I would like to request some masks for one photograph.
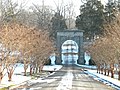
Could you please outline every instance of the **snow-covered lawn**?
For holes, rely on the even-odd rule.
[[[101,82],[105,84],[113,87],[117,89],[118,90],[120,90],[120,81],[118,79],[118,75],[116,74],[114,74],[114,78],[109,77],[111,76],[105,76],[104,74],[100,74],[96,72],[98,71],[94,69],[96,69],[96,66],[82,65],[80,65],[76,64],[79,66],[84,68],[88,68],[83,70],[86,70],[84,72],[91,76],[96,80]]]
[[[5,75],[2,80],[1,85],[0,83],[0,88],[5,87],[7,87],[13,85],[19,84],[27,80],[31,79],[31,77],[29,77],[23,76],[24,68],[23,69],[23,64],[17,64],[18,66],[16,68],[12,77],[12,81],[9,82],[8,79],[7,72]],[[28,69],[29,69],[29,68],[28,67]],[[27,71],[28,71],[28,70],[27,69]]]
[[[24,76],[23,73],[24,71],[23,64],[18,64],[18,68],[17,66],[14,72],[14,75],[12,77],[12,81],[10,81],[9,83],[7,74],[4,76],[0,85],[0,88],[6,87],[14,85],[17,85],[22,83],[26,81],[31,79],[31,77],[29,76]],[[45,65],[43,68],[43,70],[51,71],[55,70],[55,71],[60,69],[63,67],[60,65],[51,65],[53,66],[49,65]],[[29,72],[29,68],[28,67],[27,72]]]

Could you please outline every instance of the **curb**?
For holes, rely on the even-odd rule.
[[[94,74],[89,72],[90,71],[84,71],[84,73],[90,75],[88,76],[92,76],[93,79],[103,83],[112,87],[116,89],[116,90],[120,90],[120,86],[117,85],[112,82],[102,78]],[[97,78],[97,79],[96,80],[96,78]]]

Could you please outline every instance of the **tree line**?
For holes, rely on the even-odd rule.
[[[106,34],[105,32],[105,36],[98,39],[94,41],[92,45],[89,46],[89,48],[87,48],[91,54],[91,56],[95,63],[97,67],[97,72],[100,73],[104,74],[105,75],[109,75],[107,76],[111,75],[112,78],[114,78],[114,74],[118,74],[118,78],[120,81],[120,49],[119,51],[120,47],[120,18],[119,13],[116,20],[109,24],[105,24],[104,27]]]
[[[9,82],[10,81],[12,80],[12,76],[14,73],[15,68],[18,66],[16,63],[23,63],[24,65],[24,74],[26,77],[28,67],[30,67],[29,74],[31,75],[35,73],[40,73],[44,65],[44,64],[48,64],[50,61],[49,59],[51,54],[55,53],[55,47],[54,40],[56,39],[56,35],[57,31],[62,30],[67,28],[67,26],[65,22],[65,20],[62,14],[63,14],[63,9],[65,15],[65,10],[69,7],[60,6],[57,5],[57,11],[53,10],[50,6],[45,6],[43,1],[43,5],[37,5],[33,4],[33,5],[28,8],[30,9],[25,9],[25,2],[23,2],[20,4],[17,2],[13,2],[13,0],[0,0],[0,82],[1,82],[3,78],[7,73],[8,77]],[[70,12],[69,15],[71,14]]]
[[[83,6],[82,4],[80,7],[80,16],[79,14],[76,18],[76,27],[79,29],[84,30],[84,39],[87,40],[91,40],[101,37],[104,33],[104,24],[109,23],[110,23],[117,18],[116,17],[115,15],[120,11],[120,4],[119,0],[118,1],[114,0],[115,1],[110,1],[108,0],[108,3],[102,4],[100,0],[84,0]]]
[[[50,6],[44,4],[44,0],[40,1],[37,5],[35,4],[33,4],[26,9],[27,6],[26,5],[27,0],[26,0],[23,2],[21,4],[12,0],[0,0],[0,14],[1,12],[0,20],[0,24],[4,23],[13,22],[13,21],[19,23],[24,24],[29,26],[33,26],[42,30],[47,30],[49,32],[49,36],[53,39],[56,39],[56,32],[58,31],[68,29],[66,28],[71,27],[73,22],[72,19],[73,15],[75,18],[74,11],[74,7],[72,3],[68,3],[67,5],[63,5],[64,2],[58,4],[55,2],[56,9],[54,9]],[[42,5],[39,5],[39,3],[42,3]],[[68,23],[70,24],[67,24]]]
[[[104,31],[103,25],[106,23],[109,23],[115,19],[115,14],[117,14],[119,12],[120,8],[120,4],[119,0],[117,2],[116,0],[108,2],[109,3],[102,4],[100,0],[80,0],[84,3],[81,5],[80,6],[80,13],[77,17],[75,14],[74,6],[72,2],[68,3],[69,4],[64,4],[64,2],[60,3],[58,1],[58,4],[55,2],[56,9],[53,9],[51,6],[45,5],[44,0],[41,1],[43,2],[39,2],[37,3],[42,3],[42,5],[36,5],[34,4],[27,9],[25,9],[25,2],[24,2],[20,4],[16,2],[13,2],[13,0],[1,0],[0,3],[0,13],[1,11],[0,23],[2,23],[14,21],[30,26],[36,26],[34,27],[39,28],[42,30],[46,30],[49,32],[49,36],[54,39],[56,39],[56,32],[59,31],[69,29],[77,28],[80,30],[84,30],[84,39],[90,39],[88,40],[94,39],[102,35],[103,35]]]
[[[9,23],[2,25],[0,29],[0,82],[6,73],[8,74],[9,81],[13,80],[12,79],[12,76],[17,65],[16,63],[21,63],[21,61],[24,65],[24,73],[25,77],[27,73],[26,71],[28,67],[29,65],[30,67],[30,75],[33,75],[31,74],[41,72],[42,68],[45,63],[49,61],[49,57],[54,51],[55,50],[54,45],[52,41],[49,37],[48,32],[40,30],[38,30],[35,28],[31,28],[27,26],[19,24],[13,23]]]
[[[95,63],[97,67],[97,73],[100,73],[108,76],[110,75],[113,79],[115,74],[119,75],[118,76],[118,80],[120,80],[120,55],[119,51],[120,52],[119,48],[120,48],[119,46],[120,42],[120,16],[119,7],[119,3],[111,3],[113,2],[109,3],[105,6],[106,7],[102,9],[105,11],[102,11],[102,20],[103,18],[102,22],[103,22],[101,27],[99,24],[99,28],[100,27],[102,31],[103,29],[102,34],[100,33],[96,34],[94,30],[94,33],[93,34],[89,34],[90,36],[92,35],[92,40],[93,40],[91,45],[88,46],[88,48],[85,48],[90,52],[91,56],[91,57]],[[91,20],[89,23],[92,23],[87,26],[92,25],[94,24],[92,22]],[[96,25],[99,21],[100,20],[96,21],[95,20],[94,25],[95,25],[95,21],[96,22]],[[99,30],[98,32],[100,31],[101,33],[100,29],[95,29],[97,33],[97,30]],[[96,35],[98,35],[98,38],[95,38]],[[92,33],[92,31],[89,32]],[[91,0],[87,0],[89,1]],[[94,20],[93,18],[92,20]],[[106,11],[107,10],[109,11]],[[89,15],[88,16],[89,18]]]

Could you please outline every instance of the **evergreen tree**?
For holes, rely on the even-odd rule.
[[[117,5],[118,11],[120,11],[120,0],[118,0]]]
[[[109,23],[113,21],[114,20],[115,20],[117,12],[118,12],[119,4],[116,2],[108,2],[105,6],[105,10],[104,14],[106,22],[107,23]]]
[[[86,0],[86,4],[85,2],[80,8],[80,12],[81,12],[79,16],[76,17],[76,26],[79,30],[80,29],[84,30],[84,34],[85,38],[94,39],[95,36],[100,35],[103,33],[102,27],[104,20],[103,14],[104,8],[104,7],[101,3],[101,1],[95,0]]]
[[[65,20],[62,15],[59,14],[61,13],[55,13],[55,14],[51,21],[52,23],[52,28],[51,37],[52,35],[55,39],[56,37],[57,31],[62,31],[66,29],[67,29],[67,24],[66,26]]]

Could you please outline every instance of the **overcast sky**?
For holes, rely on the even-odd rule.
[[[77,15],[81,14],[79,12],[80,5],[84,4],[80,1],[82,0],[44,0],[44,5],[45,4],[46,5],[52,6],[53,9],[57,8],[56,7],[55,3],[58,5],[59,2],[61,4],[62,2],[63,6],[70,4],[68,3],[73,3],[74,5],[75,10],[74,11],[76,12],[76,16]],[[37,5],[42,5],[42,2],[43,0],[15,0],[13,1],[18,1],[20,3],[21,2],[25,2],[26,4],[26,6],[30,6],[34,4]],[[101,0],[102,3],[105,3],[109,0]],[[83,1],[84,1],[85,0],[83,0]]]

